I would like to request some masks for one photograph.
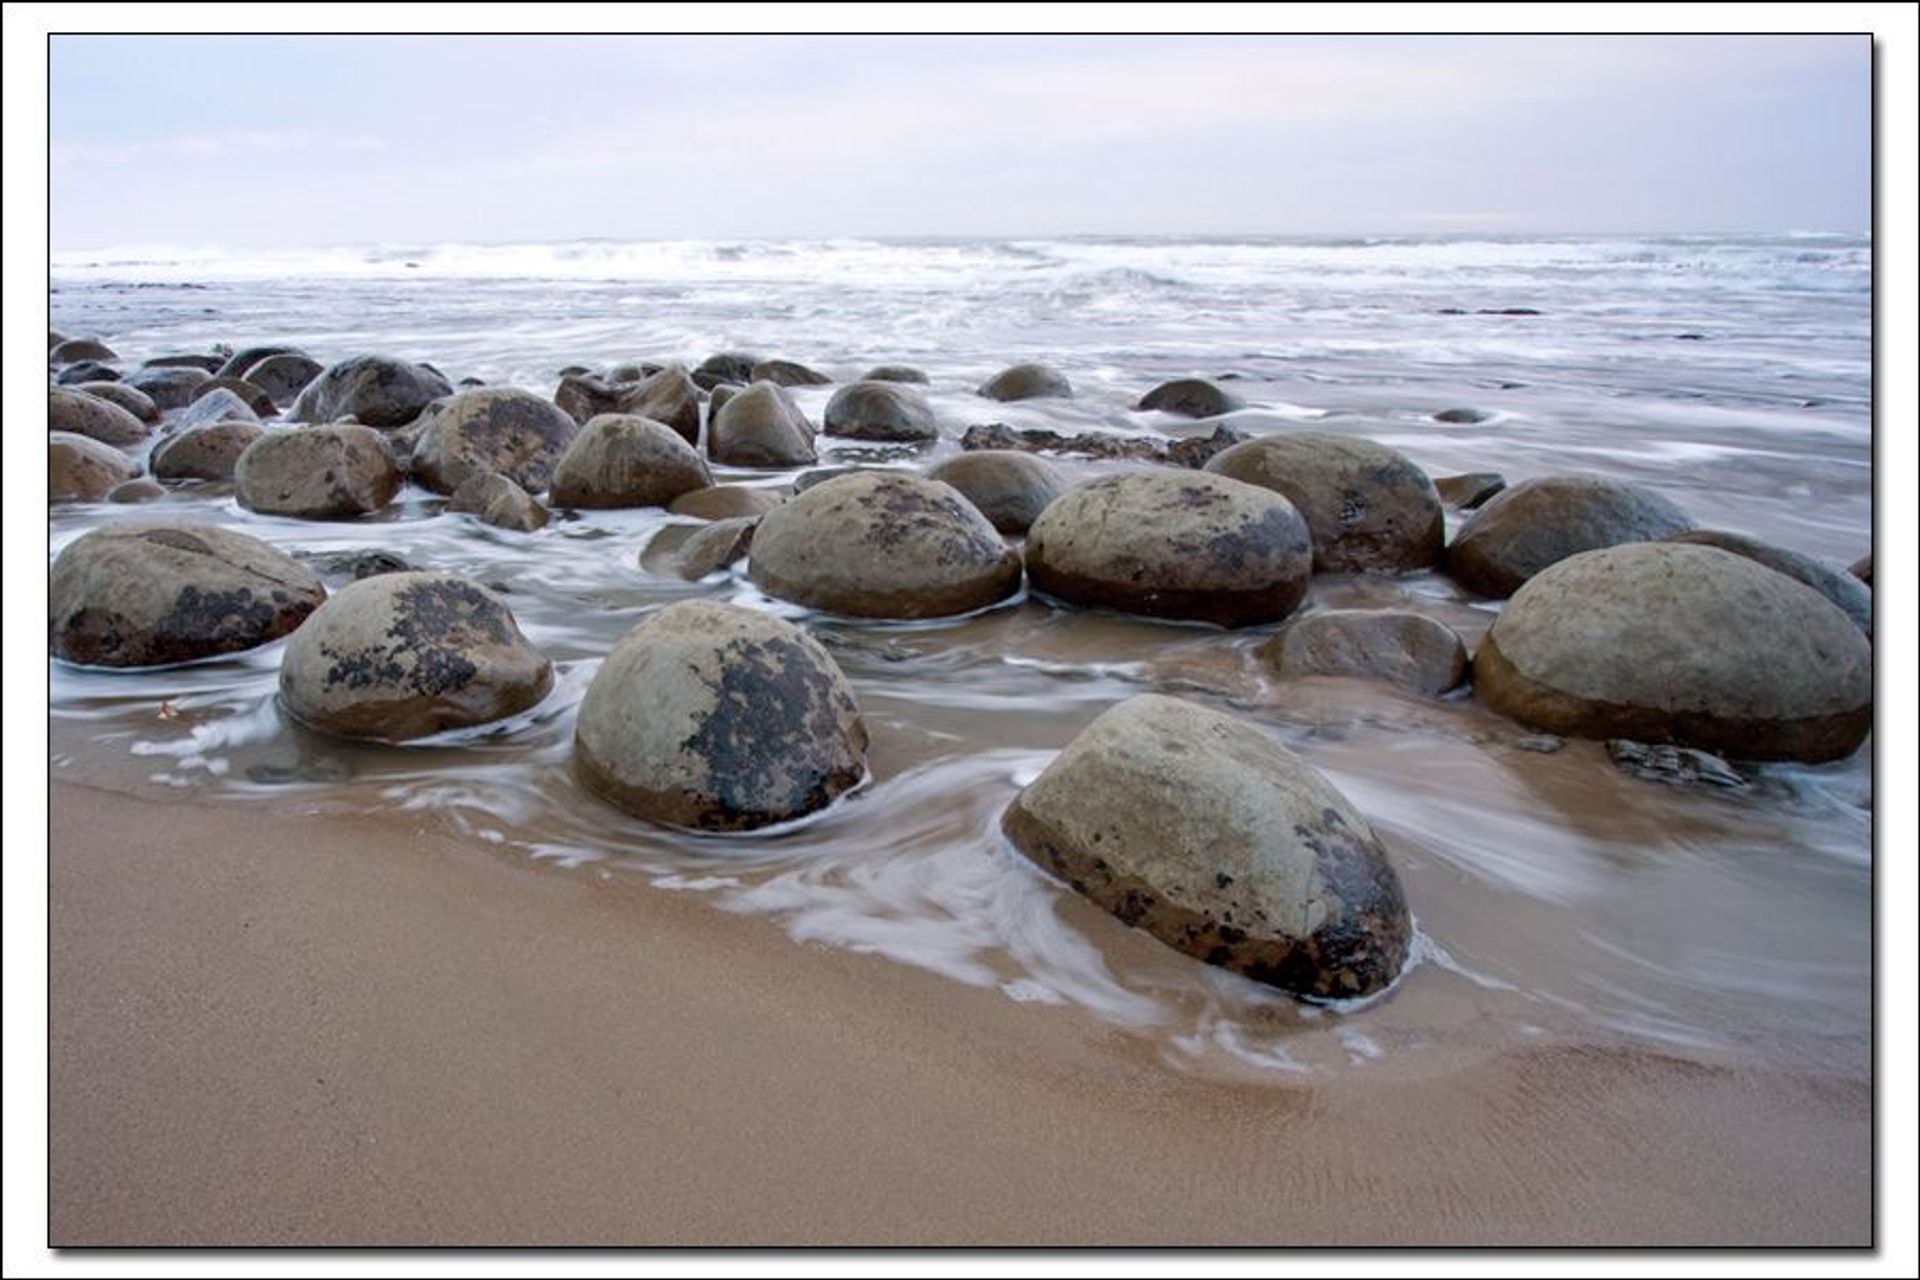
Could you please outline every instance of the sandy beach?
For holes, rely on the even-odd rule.
[[[1871,1234],[1869,1091],[1864,1082],[1720,1066],[1600,1043],[1545,1042],[1436,1072],[1381,1069],[1303,1082],[1237,1084],[1173,1070],[1139,1040],[1072,1008],[1024,1005],[871,956],[795,943],[766,919],[725,914],[696,896],[531,863],[452,839],[431,817],[312,817],[166,803],[56,782],[51,843],[51,1242],[55,1245],[754,1245],[1867,1244]]]

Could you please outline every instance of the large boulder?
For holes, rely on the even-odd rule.
[[[1824,761],[1851,754],[1869,731],[1872,713],[1872,648],[1847,615],[1812,588],[1750,559],[1712,547],[1648,541],[1581,553],[1559,561],[1525,582],[1501,611],[1475,657],[1475,687],[1480,700],[1503,714],[1558,735],[1675,743],[1740,758]]]
[[[771,381],[783,386],[818,386],[831,384],[833,379],[797,362],[779,359],[759,361],[749,372],[747,381]]]
[[[630,388],[622,388],[612,412],[646,418],[667,425],[690,445],[698,445],[701,420],[699,389],[682,365],[670,362]]]
[[[49,431],[82,435],[108,445],[119,447],[136,445],[145,440],[152,428],[129,411],[100,397],[59,387],[49,387]]]
[[[1058,371],[1044,364],[1022,363],[1008,368],[997,374],[978,389],[978,394],[997,401],[1008,402],[1039,398],[1071,398],[1073,394],[1069,381]]]
[[[1312,534],[1314,570],[1322,572],[1364,572],[1395,573],[1425,568],[1439,560],[1444,543],[1444,514],[1439,497],[1427,474],[1399,452],[1367,440],[1321,433],[1297,433],[1262,437],[1229,448],[1208,460],[1205,470],[1264,487],[1284,495],[1304,517]]]
[[[53,431],[48,434],[48,498],[50,502],[79,501],[90,502],[102,500],[115,487],[139,474],[139,467],[118,449],[78,433]]]
[[[757,382],[726,399],[710,418],[706,448],[710,458],[723,464],[744,467],[783,468],[809,464],[817,460],[813,427],[789,392],[773,382]]]
[[[404,480],[375,430],[356,423],[336,423],[261,434],[238,456],[233,475],[237,498],[241,506],[262,513],[313,519],[349,519],[385,509]]]
[[[507,476],[532,494],[548,488],[553,468],[580,427],[557,406],[532,393],[516,388],[486,388],[463,392],[433,406],[422,415],[421,433],[413,453],[413,473],[421,483],[439,493],[452,493],[469,475],[490,470]]]
[[[826,406],[823,423],[825,434],[872,441],[905,442],[927,442],[939,438],[934,412],[924,398],[904,384],[876,381],[863,381],[846,385],[835,392]]]
[[[1666,497],[1637,485],[1591,476],[1554,476],[1527,481],[1497,493],[1459,528],[1447,553],[1447,569],[1457,582],[1480,595],[1504,598],[1538,572],[1578,552],[1636,542],[1656,540],[1693,529],[1695,523]]]
[[[898,471],[865,471],[837,477],[807,490],[763,517],[752,544],[748,575],[769,594],[841,615],[908,619],[946,616],[984,607],[1015,593],[1021,581],[1020,556],[1009,550],[984,516],[952,487]]]
[[[289,641],[280,672],[280,702],[294,719],[313,728],[342,737],[400,741],[489,722],[524,711],[541,701],[552,687],[552,663],[524,638],[507,606],[482,585],[449,573],[399,572],[364,578],[343,587]]]
[[[404,426],[420,415],[432,402],[453,393],[445,378],[426,366],[379,355],[362,355],[336,363],[305,386],[287,413],[290,422],[324,423],[352,417],[366,426],[383,429]]]
[[[324,366],[302,353],[289,351],[268,355],[247,366],[243,375],[245,381],[261,389],[275,405],[290,405],[306,387],[324,372]]]
[[[195,367],[160,367],[137,370],[122,381],[147,395],[159,410],[164,412],[185,407],[190,401],[195,390],[212,378],[205,370]]]
[[[982,450],[965,453],[943,460],[928,471],[928,478],[948,484],[961,492],[1003,534],[1024,535],[1041,512],[1068,487],[1064,474],[1049,461],[1031,454],[1008,450]]]
[[[315,576],[288,556],[253,538],[216,526],[194,523],[141,521],[116,523],[91,530],[61,550],[49,578],[49,644],[55,656],[75,664],[115,667],[146,667],[190,661],[253,648],[292,632],[322,603],[326,592]]]
[[[1260,650],[1263,658],[1280,677],[1339,676],[1389,682],[1423,695],[1438,695],[1460,684],[1468,667],[1468,655],[1460,636],[1441,622],[1413,612],[1394,610],[1333,610],[1309,614],[1290,623]]]
[[[1026,562],[1033,588],[1064,601],[1159,617],[1200,620],[1235,627],[1277,620],[1291,613],[1305,595],[1313,561],[1308,526],[1288,500],[1272,490],[1204,472],[1139,471],[1106,476],[1071,489],[1046,508],[1027,533]]]
[[[563,372],[554,394],[554,404],[577,423],[582,424],[600,414],[620,412],[621,396],[632,387],[616,386],[589,372]]]
[[[707,390],[724,383],[746,384],[753,381],[753,369],[761,362],[758,356],[740,352],[721,352],[708,357],[697,366],[691,376],[698,386]]]
[[[144,423],[157,423],[160,417],[160,411],[151,398],[137,388],[120,381],[85,382],[74,386],[73,390],[107,401],[125,410]]]
[[[1122,920],[1189,955],[1306,998],[1349,999],[1377,993],[1394,981],[1406,959],[1412,927],[1398,878],[1377,836],[1350,802],[1312,767],[1241,720],[1180,699],[1148,694],[1125,700],[1096,719],[1016,798],[1003,817],[1003,830],[1020,851]]]
[[[1144,395],[1135,407],[1143,411],[1159,411],[1196,419],[1219,416],[1243,408],[1244,402],[1209,380],[1198,378],[1182,378],[1161,383]]]
[[[450,512],[473,514],[486,524],[519,532],[531,532],[546,526],[551,519],[548,510],[510,479],[497,473],[486,472],[471,474],[450,497],[447,506]]]
[[[1813,588],[1842,610],[1870,638],[1872,633],[1872,593],[1866,585],[1848,572],[1826,564],[1812,557],[1741,534],[1722,530],[1696,530],[1670,536],[1667,541],[1713,546],[1742,556],[1795,579]]]
[[[556,507],[615,508],[663,506],[683,494],[713,484],[705,462],[691,444],[665,424],[639,416],[608,413],[594,418],[581,427],[552,470],[549,499]]]
[[[172,425],[172,429],[177,431],[215,422],[236,421],[258,423],[259,419],[253,407],[237,393],[229,388],[216,386],[210,391],[204,385],[198,389]]]
[[[706,830],[746,830],[792,820],[824,807],[864,778],[867,735],[851,688],[829,654],[800,628],[755,610],[714,602],[687,601],[658,610],[626,635],[603,662],[580,704],[574,751],[575,771],[588,789],[630,814],[659,823]]]
[[[155,478],[172,481],[193,480],[224,482],[232,481],[239,458],[266,431],[254,422],[230,421],[206,424],[173,433],[157,445],[150,456],[149,466]]]
[[[96,339],[77,338],[66,340],[53,347],[49,353],[49,363],[58,367],[87,361],[111,362],[118,359],[117,354],[109,347]]]

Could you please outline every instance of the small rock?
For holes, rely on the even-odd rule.
[[[1487,421],[1492,415],[1484,411],[1471,408],[1451,408],[1433,414],[1433,419],[1438,422],[1449,424],[1475,424]]]
[[[1147,411],[1156,410],[1196,419],[1215,417],[1244,408],[1244,402],[1204,378],[1184,378],[1164,382],[1149,391],[1135,406],[1136,410]]]
[[[137,477],[119,484],[106,495],[107,502],[125,504],[140,503],[167,496],[165,488],[152,479],[144,477]]]
[[[997,401],[1008,402],[1039,398],[1071,398],[1074,392],[1065,376],[1048,366],[1034,363],[1014,365],[996,375],[978,389],[978,394]]]
[[[550,512],[511,479],[494,472],[471,474],[451,495],[447,508],[450,512],[475,514],[483,523],[518,532],[532,532],[549,524]]]
[[[1462,640],[1452,629],[1429,617],[1406,611],[1331,610],[1306,615],[1287,626],[1261,649],[1262,658],[1283,678],[1306,676],[1340,676],[1385,681],[1426,696],[1437,696],[1459,685],[1466,673],[1469,658]]]
[[[879,365],[865,372],[859,380],[903,383],[928,384],[930,380],[925,372],[913,367],[901,365]]]

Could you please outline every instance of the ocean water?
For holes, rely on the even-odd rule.
[[[1028,1001],[1074,1006],[1151,1043],[1182,1068],[1290,1078],[1309,1072],[1419,1070],[1545,1037],[1628,1040],[1667,1052],[1865,1078],[1870,1030],[1871,790],[1868,750],[1830,766],[1750,766],[1744,791],[1688,791],[1625,776],[1590,742],[1544,755],[1466,695],[1430,701],[1351,681],[1274,682],[1254,653],[1273,627],[1234,633],[1059,609],[1025,597],[976,617],[910,626],[819,617],[763,598],[736,572],[689,584],[645,572],[638,551],[673,519],[660,511],[586,512],[529,536],[487,529],[410,487],[390,511],[361,522],[313,523],[254,515],[220,489],[183,490],[145,507],[63,506],[50,511],[50,553],[102,521],[165,515],[227,523],[301,555],[376,547],[501,586],[523,628],[557,663],[556,692],[515,720],[402,748],[340,744],[291,725],[273,700],[279,652],[137,675],[52,668],[54,776],[222,804],[423,814],[500,855],[704,895],[717,911],[769,914],[801,942],[868,951]],[[130,366],[161,353],[290,341],[324,362],[371,351],[430,361],[447,374],[552,393],[560,367],[741,350],[802,361],[843,381],[880,362],[924,367],[944,439],[923,452],[822,439],[822,462],[924,466],[976,422],[1177,435],[1212,429],[1130,407],[1156,381],[1190,373],[1222,379],[1250,405],[1228,421],[1244,432],[1314,429],[1363,435],[1402,450],[1435,475],[1495,469],[1512,481],[1577,470],[1660,489],[1699,520],[1846,564],[1869,550],[1872,517],[1870,245],[1858,237],[1806,233],[1766,237],[956,240],[364,246],[267,254],[145,247],[55,254],[49,307],[55,330],[106,339]],[[1011,851],[996,831],[1003,805],[1078,729],[1116,700],[1148,689],[1179,693],[1244,715],[1322,769],[1367,813],[1395,858],[1422,932],[1414,966],[1389,996],[1355,1009],[1313,1010],[1175,954],[1081,902]],[[696,595],[739,601],[795,617],[830,647],[853,681],[874,738],[869,784],[822,816],[747,839],[687,836],[632,821],[584,796],[567,767],[572,716],[600,658],[651,607]],[[1395,579],[1317,577],[1307,607],[1408,606],[1434,614],[1476,640],[1494,614],[1434,573]],[[1056,364],[1076,386],[1073,400],[1000,405],[973,394],[986,376],[1020,359]],[[790,473],[716,471],[717,480],[782,485]],[[832,387],[797,391],[817,422]],[[1449,407],[1486,413],[1470,425],[1435,421]]]

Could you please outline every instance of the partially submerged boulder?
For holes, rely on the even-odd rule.
[[[1873,626],[1872,593],[1863,583],[1848,573],[1809,556],[1731,531],[1708,529],[1670,535],[1666,541],[1713,546],[1744,557],[1789,576],[1818,591],[1843,612],[1870,638]]]
[[[264,428],[253,422],[232,421],[211,423],[174,432],[156,446],[149,458],[150,469],[157,479],[173,481],[196,480],[219,483],[233,480],[238,460],[248,447],[265,434]]]
[[[171,426],[175,431],[188,429],[198,425],[231,421],[258,423],[259,419],[253,407],[232,390],[224,387],[203,385],[195,390],[189,402]]]
[[[118,360],[117,354],[105,344],[95,339],[85,338],[75,338],[63,341],[51,348],[49,355],[49,364],[57,366],[69,365],[87,361],[109,362]]]
[[[635,415],[607,414],[592,418],[581,428],[553,468],[549,498],[557,507],[616,508],[663,506],[687,492],[711,486],[712,480],[702,456],[684,438],[662,423]]]
[[[451,493],[471,474],[491,471],[506,475],[531,494],[547,490],[554,466],[579,431],[578,425],[555,405],[529,392],[515,388],[483,388],[459,393],[431,406],[422,416],[421,431],[413,453],[413,473],[422,484],[439,493]]]
[[[224,391],[240,400],[251,412],[255,419],[276,416],[277,410],[273,398],[262,388],[244,379],[216,376],[194,390],[188,406],[190,411],[197,402],[219,391]]]
[[[288,351],[268,355],[246,367],[243,376],[245,381],[260,388],[275,405],[291,405],[304,389],[325,371],[320,363],[300,352]]]
[[[862,375],[860,380],[921,384],[930,384],[930,379],[925,372],[915,367],[893,364],[887,364],[874,367]]]
[[[1201,378],[1182,378],[1161,383],[1144,395],[1135,407],[1143,411],[1159,411],[1196,419],[1219,416],[1245,407],[1243,401],[1212,382]]]
[[[454,393],[445,378],[427,366],[378,355],[361,355],[336,363],[304,386],[286,415],[291,422],[329,423],[351,416],[365,426],[385,429],[403,426],[417,418],[430,403]]]
[[[185,407],[190,401],[195,390],[212,377],[205,370],[195,367],[162,367],[137,370],[122,381],[146,395],[163,412]]]
[[[74,390],[57,387],[49,387],[49,431],[81,435],[115,447],[134,446],[145,440],[153,428],[129,411],[100,397]]]
[[[551,518],[547,509],[509,478],[494,472],[472,473],[451,495],[447,508],[450,512],[475,514],[483,523],[518,532],[529,532],[545,527]]]
[[[1450,576],[1474,593],[1499,598],[1508,596],[1536,573],[1578,552],[1637,542],[1655,540],[1693,529],[1694,522],[1668,499],[1644,487],[1593,476],[1554,476],[1527,481],[1496,494],[1459,528],[1446,556]]]
[[[710,418],[706,448],[710,458],[723,464],[744,467],[783,468],[809,464],[817,460],[813,427],[787,389],[765,381],[755,383],[725,400]]]
[[[81,501],[87,502],[100,501],[115,487],[139,474],[138,466],[118,449],[78,433],[53,431],[48,434],[48,498],[50,502]]]
[[[1302,515],[1312,533],[1314,570],[1321,572],[1399,573],[1429,567],[1440,558],[1444,542],[1444,514],[1439,497],[1427,474],[1399,452],[1362,438],[1304,432],[1262,437],[1231,447],[1208,461],[1205,470],[1264,487],[1284,495]]]
[[[831,384],[833,379],[802,364],[787,360],[776,359],[759,361],[750,369],[746,381],[771,381],[783,386],[818,386]]]
[[[1034,455],[1017,451],[985,450],[960,454],[942,461],[927,471],[928,478],[953,486],[984,514],[1001,534],[1024,535],[1038,515],[1069,486],[1063,473],[1051,463]]]
[[[708,357],[697,366],[691,376],[697,385],[707,390],[723,383],[747,384],[753,381],[753,370],[760,362],[759,357],[743,352],[721,352]]]
[[[740,485],[716,485],[686,492],[672,500],[666,507],[671,514],[689,516],[704,520],[720,520],[739,517],[759,517],[785,501],[782,492],[771,488]]]
[[[1039,398],[1071,398],[1073,394],[1071,385],[1064,375],[1049,366],[1036,363],[1024,363],[1012,366],[995,375],[978,389],[978,394],[997,401],[1008,402]]]
[[[1460,636],[1444,624],[1420,614],[1399,610],[1331,610],[1308,614],[1292,622],[1260,649],[1263,658],[1279,677],[1337,676],[1389,682],[1417,693],[1434,696],[1458,686],[1466,675],[1468,654]]]
[[[107,401],[125,410],[144,423],[151,424],[159,422],[160,411],[151,398],[134,386],[119,381],[81,383],[74,386],[73,390]]]
[[[246,508],[262,513],[312,519],[350,519],[385,509],[404,480],[374,429],[359,424],[338,423],[291,430],[266,432],[249,444],[236,460],[233,476],[238,502]]]
[[[824,432],[829,435],[863,440],[895,442],[931,442],[939,435],[933,410],[924,398],[904,384],[876,381],[863,381],[846,385],[835,392],[827,404],[824,414]]]

